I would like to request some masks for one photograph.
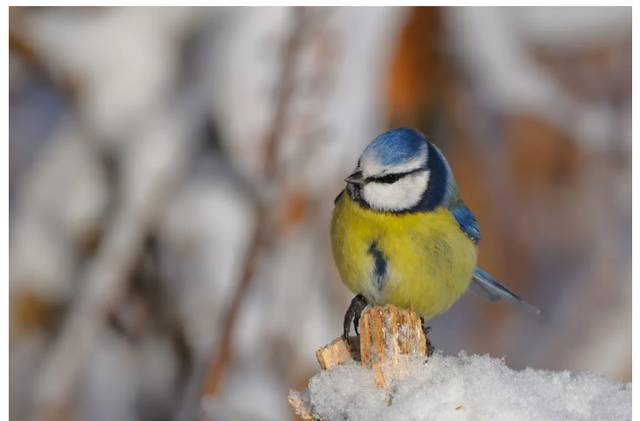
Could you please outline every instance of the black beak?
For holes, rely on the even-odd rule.
[[[363,178],[363,174],[362,171],[357,171],[352,174],[343,180],[349,184],[362,185],[366,184],[366,182]]]

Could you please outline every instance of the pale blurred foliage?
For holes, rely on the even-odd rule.
[[[421,129],[446,152],[467,203],[477,215],[483,230],[481,264],[543,311],[536,319],[465,296],[450,312],[432,320],[434,344],[445,351],[506,355],[509,366],[592,371],[615,379],[630,380],[631,356],[631,143],[631,9],[475,9],[321,8],[298,11],[286,8],[24,8],[10,10],[10,177],[11,417],[17,419],[153,420],[195,417],[210,361],[220,363],[215,395],[204,402],[208,419],[280,420],[293,418],[285,400],[289,388],[301,389],[317,368],[314,351],[341,334],[341,321],[351,295],[339,281],[331,257],[327,230],[334,199],[364,146],[387,127],[409,125]],[[238,306],[233,323],[227,319],[235,296]],[[219,349],[229,346],[230,359],[220,358]],[[225,326],[232,332],[222,345]],[[258,237],[257,254],[250,253]]]

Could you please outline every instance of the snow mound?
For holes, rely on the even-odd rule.
[[[532,420],[585,420],[612,421],[631,420],[632,396],[630,383],[615,382],[590,373],[555,372],[528,368],[523,371],[514,371],[506,366],[504,360],[487,356],[467,355],[463,352],[457,356],[433,355],[426,364],[424,357],[406,357],[406,372],[412,374],[394,378],[387,389],[376,389],[372,372],[354,361],[317,373],[310,381],[308,389],[302,392],[291,391],[291,396],[299,395],[318,419],[335,421],[342,420],[439,420],[509,421]]]

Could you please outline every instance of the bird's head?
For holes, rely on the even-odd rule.
[[[441,152],[418,131],[410,128],[397,128],[384,133],[373,140],[366,148],[360,158],[353,174],[346,178],[348,192],[352,199],[364,206],[380,212],[409,212],[430,210],[442,204],[448,195],[453,178],[447,162]]]

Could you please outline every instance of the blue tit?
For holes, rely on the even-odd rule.
[[[447,310],[469,289],[480,297],[493,302],[506,301],[518,309],[538,314],[539,310],[521,299],[489,274],[476,267],[478,248],[481,238],[478,222],[461,198],[449,165],[442,153],[418,131],[408,128],[398,128],[382,134],[372,141],[363,152],[353,173],[345,179],[347,186],[336,198],[331,224],[331,241],[333,254],[342,282],[356,295],[344,318],[344,336],[347,341],[352,320],[357,334],[360,315],[366,306],[392,304],[406,309],[412,304],[417,315],[421,317],[426,334],[429,330],[424,321]]]

